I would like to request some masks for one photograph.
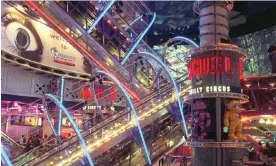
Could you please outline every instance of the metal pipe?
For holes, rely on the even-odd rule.
[[[138,39],[136,39],[136,41],[129,51],[127,53],[121,63],[121,65],[124,65],[126,61],[127,61],[129,57],[133,52],[136,48],[137,46],[143,38],[153,24],[156,18],[156,13],[154,13],[153,17],[150,23],[146,29],[139,35]]]

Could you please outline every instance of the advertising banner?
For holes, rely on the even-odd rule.
[[[36,62],[47,66],[69,71],[73,72],[84,73],[91,73],[91,66],[81,53],[79,52],[51,27],[49,27],[45,21],[40,18],[36,17],[32,17],[23,10],[25,9],[21,6],[18,6],[15,8],[9,5],[4,1],[1,6],[2,9],[1,14],[1,49],[6,52],[16,56]]]

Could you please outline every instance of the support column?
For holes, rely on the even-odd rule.
[[[188,96],[183,100],[192,103],[192,129],[191,142],[185,143],[192,146],[192,166],[232,166],[232,160],[241,159],[244,152],[249,143],[242,141],[242,136],[237,134],[240,130],[233,124],[241,124],[238,117],[239,109],[238,105],[245,101],[249,101],[247,96],[241,94],[240,75],[240,60],[246,55],[238,46],[231,44],[228,34],[229,33],[228,16],[229,12],[233,7],[233,1],[203,1],[194,2],[194,11],[199,14],[200,46],[192,51],[191,58],[188,65],[189,69],[189,77],[191,80],[191,89]],[[236,137],[227,137],[228,133],[222,133],[223,127],[231,128],[231,131],[235,131]]]

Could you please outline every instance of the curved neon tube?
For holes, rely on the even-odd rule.
[[[5,163],[6,164],[9,166],[13,166],[11,162],[4,149],[3,150],[3,146],[1,142],[1,156],[3,160]]]
[[[94,164],[91,157],[86,145],[86,144],[77,125],[68,111],[57,98],[57,97],[51,94],[46,94],[46,96],[53,100],[57,105],[63,112],[65,114],[72,125],[81,143],[83,149],[88,161],[90,166],[94,166]]]
[[[172,82],[176,92],[176,95],[178,103],[179,109],[181,116],[182,121],[184,129],[184,131],[187,137],[188,137],[188,130],[186,124],[182,106],[184,106],[184,104],[182,104],[179,91],[178,90],[176,83],[172,75],[169,70],[169,69],[165,63],[163,63],[161,59],[157,57],[153,54],[148,52],[139,52],[139,54],[143,54],[141,55],[147,57],[145,58],[150,58],[154,60],[160,64],[165,71],[166,71],[170,78]]]
[[[130,25],[126,27],[125,30],[125,31],[137,21],[143,17],[143,15],[141,15],[138,17],[133,21],[129,24]]]
[[[48,111],[45,99],[41,102],[43,102],[45,110],[44,109],[46,117],[46,118],[49,124],[51,129],[55,136],[55,137],[59,138],[57,139],[60,144],[62,143],[62,141],[60,137],[60,134],[57,133],[53,124],[52,123],[48,113]],[[62,112],[59,112],[59,116],[60,115]],[[59,110],[61,111],[61,109]]]
[[[168,44],[172,43],[170,42],[181,40],[179,41],[184,41],[190,44],[195,48],[197,48],[200,46],[192,40],[186,37],[182,36],[178,36],[174,37],[168,40],[164,45],[165,48],[163,49],[162,53],[162,57],[165,62],[165,54],[168,48]]]
[[[88,30],[87,33],[91,33],[92,31],[98,23],[103,17],[105,14],[110,8],[113,4],[114,4],[115,0],[114,0],[110,1],[110,2],[100,14],[96,19]]]
[[[184,41],[192,45],[197,48],[200,46],[192,40],[188,38],[181,36],[177,36],[175,37],[168,41],[170,41],[171,42],[177,40]]]
[[[136,48],[137,46],[143,38],[150,28],[154,22],[156,18],[156,14],[154,11],[153,16],[153,17],[150,23],[146,29],[140,34],[138,38],[134,44],[125,56],[121,63],[122,65],[125,64],[125,63],[129,57]]]
[[[72,37],[58,24],[50,17],[39,7],[33,2],[35,1],[26,1],[30,6],[31,7],[42,16],[46,20],[50,23],[65,36],[68,42],[71,43],[77,47],[81,53],[85,54],[86,57],[91,61],[95,62],[95,64],[105,71],[109,73],[112,73],[104,66],[103,66],[101,62],[97,61],[97,59],[92,55],[83,47]],[[135,92],[131,91],[126,85],[122,84],[122,85],[129,93],[132,97],[139,101],[140,99]]]
[[[145,151],[148,162],[149,166],[150,165],[152,164],[150,155],[145,141],[141,127],[139,121],[134,105],[129,95],[125,89],[123,87],[117,78],[104,71],[100,70],[99,70],[96,72],[107,75],[109,77],[117,84],[124,94],[130,105],[135,121],[135,125],[138,129],[141,139],[143,144],[144,150]]]

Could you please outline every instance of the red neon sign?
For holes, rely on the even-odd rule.
[[[109,95],[107,97],[109,101],[115,101],[116,99],[118,89],[115,87],[113,88],[111,88],[108,93]],[[92,97],[92,95],[91,88],[84,88],[86,89],[81,89],[82,98],[85,100],[86,100]],[[105,89],[102,87],[97,87],[93,90],[95,90],[95,94],[97,99],[101,99],[104,98],[104,93]]]
[[[230,56],[210,56],[206,57],[202,57],[193,59],[189,62],[188,66],[189,74],[189,78],[191,79],[195,76],[200,75],[204,75],[218,73],[228,73],[232,72],[232,65]]]

